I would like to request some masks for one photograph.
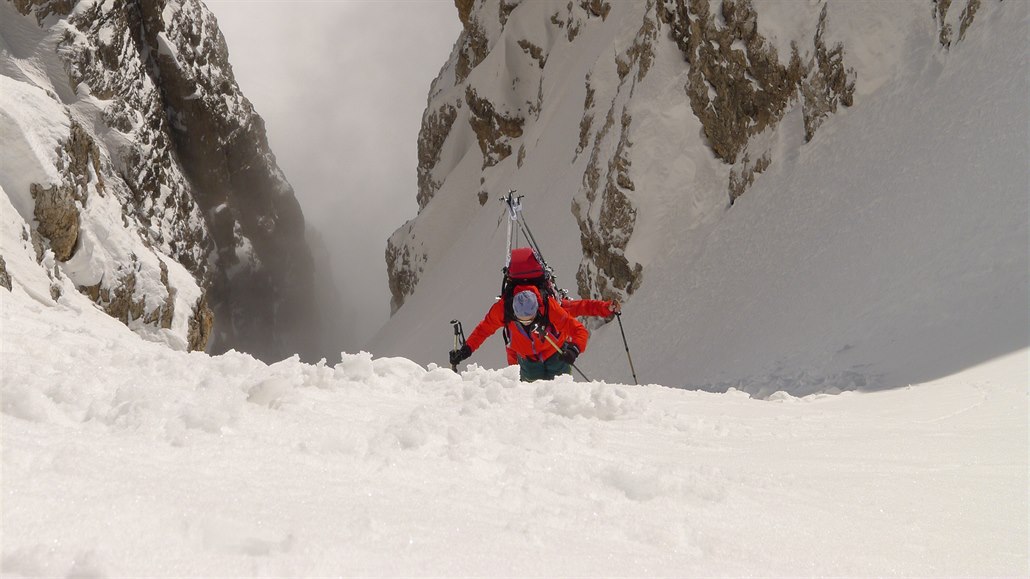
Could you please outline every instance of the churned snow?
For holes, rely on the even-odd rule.
[[[762,401],[738,391],[720,394],[593,382],[519,383],[516,370],[424,368],[404,359],[347,353],[336,366],[303,364],[292,358],[270,366],[235,351],[218,357],[174,351],[145,341],[76,298],[51,307],[32,300],[19,285],[2,293],[3,573],[12,576],[96,576],[551,575],[1019,575],[1027,573],[1026,350],[933,382],[885,392],[793,397],[782,392]]]

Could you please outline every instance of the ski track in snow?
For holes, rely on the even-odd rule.
[[[1026,351],[964,376],[890,392],[797,398],[781,392],[762,402],[737,391],[721,394],[565,380],[539,384],[520,384],[515,368],[497,371],[471,366],[459,374],[401,359],[348,354],[334,367],[287,360],[268,366],[238,352],[215,357],[148,344],[100,313],[41,306],[17,289],[4,297],[3,354],[3,571],[13,575],[430,575],[961,574],[1018,574],[1026,571]]]

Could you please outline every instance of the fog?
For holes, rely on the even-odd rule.
[[[331,265],[350,325],[339,350],[356,351],[388,320],[390,295],[384,256],[388,235],[417,213],[416,192],[417,138],[431,83],[449,56],[461,27],[453,0],[286,1],[206,0],[226,39],[236,80],[265,122],[271,148],[294,190],[310,226],[319,232],[332,259]]]

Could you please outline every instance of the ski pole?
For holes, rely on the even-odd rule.
[[[465,343],[465,338],[462,327],[461,322],[455,319],[451,321],[454,331],[454,351],[459,350]],[[451,364],[451,370],[457,373],[457,364]]]
[[[547,342],[551,345],[560,353],[562,349],[553,341],[549,335],[545,332],[543,335]],[[570,362],[570,366],[578,372],[582,376],[585,381],[591,381],[575,364]]]
[[[621,311],[615,314],[618,321],[629,363],[632,375],[633,375],[635,385],[640,385],[636,375],[631,356],[630,352],[624,331],[623,325],[621,321]]]

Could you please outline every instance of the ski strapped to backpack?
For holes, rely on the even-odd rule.
[[[522,214],[522,195],[517,195],[513,188],[500,201],[504,204],[508,219],[507,232],[508,236],[505,266],[502,270],[503,275],[500,296],[504,303],[505,327],[502,333],[505,344],[509,344],[511,338],[507,329],[507,323],[514,320],[512,312],[512,300],[517,288],[525,289],[523,285],[537,288],[543,303],[543,312],[538,316],[538,320],[549,326],[549,297],[555,298],[559,303],[568,296],[568,291],[558,287],[552,269],[546,263],[537,243]],[[520,232],[530,247],[518,247],[520,240]]]
[[[517,195],[513,188],[500,200],[504,205],[508,217],[507,230],[507,244],[505,257],[504,280],[524,280],[530,285],[535,285],[540,289],[542,296],[549,294],[560,300],[568,297],[569,291],[557,287],[553,269],[547,265],[542,252],[522,213],[522,203],[523,195]],[[530,247],[520,247],[520,232]]]

